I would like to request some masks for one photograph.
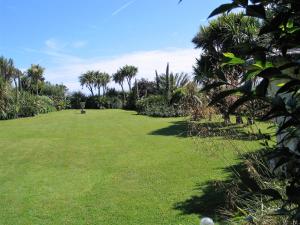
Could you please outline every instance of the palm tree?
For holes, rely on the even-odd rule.
[[[15,69],[13,60],[11,59],[6,59],[5,57],[1,56],[0,59],[0,74],[6,82],[10,81],[13,75]]]
[[[79,77],[79,81],[82,87],[86,86],[91,93],[92,96],[94,96],[94,91],[93,89],[95,85],[96,80],[95,77],[95,72],[93,71],[87,71],[87,72],[83,74]]]
[[[27,75],[30,79],[32,84],[34,84],[36,89],[36,95],[38,95],[39,90],[39,86],[44,80],[43,74],[45,69],[39,65],[32,64],[30,68],[27,71]]]
[[[21,79],[23,75],[22,71],[18,70],[20,69],[15,68],[13,72],[12,78],[14,83],[16,95],[16,101],[18,102],[19,97],[19,93],[21,90],[22,89],[21,84]]]
[[[126,98],[124,88],[124,83],[125,77],[123,72],[122,69],[119,69],[113,76],[113,81],[121,86],[122,91],[123,95],[123,105],[124,105]]]
[[[128,84],[129,90],[130,93],[132,90],[132,82],[131,84],[132,79],[136,76],[138,72],[138,68],[134,66],[125,65],[123,68],[121,68],[123,74]]]
[[[98,96],[99,98],[101,94],[100,92],[103,81],[102,82],[102,78],[103,80],[101,72],[97,71],[95,71],[94,74],[95,78],[94,82],[94,86],[97,88],[98,92]]]
[[[241,55],[241,46],[246,45],[250,46],[257,38],[257,36],[260,25],[259,21],[257,19],[250,17],[244,17],[242,13],[229,13],[231,14],[221,16],[214,20],[210,21],[209,25],[200,27],[200,30],[197,35],[193,38],[193,42],[196,46],[196,48],[200,48],[203,52],[200,59],[197,60],[197,64],[195,67],[195,78],[198,83],[205,85],[209,83],[211,79],[215,79],[221,69],[221,66],[223,57],[223,53],[231,52],[237,55]],[[225,75],[235,84],[241,72],[237,70],[227,70]]]
[[[210,21],[209,25],[201,27],[199,33],[194,37],[193,42],[196,46],[202,50],[201,59],[197,59],[197,63],[195,67],[194,66],[195,80],[204,87],[209,87],[212,83],[219,82],[227,83],[224,86],[225,90],[229,90],[237,87],[241,84],[242,68],[238,66],[232,67],[222,67],[224,53],[230,52],[236,55],[243,55],[242,46],[250,46],[257,38],[258,31],[260,27],[259,20],[251,17],[244,17],[242,13],[229,13],[231,14],[221,16],[216,19]],[[224,123],[231,122],[228,114],[229,106],[236,96],[232,96],[231,98],[224,98],[222,102],[218,105],[219,110],[223,115],[226,122]],[[211,97],[215,96],[221,91],[218,88],[208,93]]]
[[[103,95],[106,95],[107,89],[107,87],[110,82],[111,78],[109,74],[104,72],[102,74],[102,83],[103,91]]]
[[[98,96],[102,95],[101,94],[100,91],[101,93],[101,86],[103,89],[103,95],[105,95],[107,88],[107,86],[110,81],[110,75],[108,73],[96,71],[94,73],[95,78],[94,85],[97,88],[98,92]]]

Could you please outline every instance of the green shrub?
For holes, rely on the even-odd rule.
[[[81,108],[80,103],[81,102],[86,102],[87,97],[82,92],[78,91],[73,93],[69,96],[68,95],[68,100],[70,103],[70,108],[75,109],[79,109]]]
[[[53,102],[49,97],[45,96],[39,96],[33,95],[27,92],[23,92],[19,97],[19,100],[17,113],[17,117],[29,117],[34,116],[40,114],[56,111],[56,109]]]
[[[122,107],[122,100],[118,97],[108,97],[106,98],[107,100],[108,107],[106,108],[117,109],[121,109]]]
[[[171,104],[179,104],[186,98],[187,94],[186,92],[187,92],[185,88],[179,88],[175,90],[172,95],[171,100]]]
[[[38,114],[37,105],[36,96],[33,95],[27,92],[23,92],[20,96],[19,103],[18,112],[18,116],[21,117],[27,117],[34,116]]]
[[[56,111],[56,109],[54,105],[54,103],[49,97],[45,96],[35,96],[36,98],[37,104],[37,108],[38,114],[40,114],[52,112]]]
[[[119,95],[115,95],[110,92],[109,95],[105,96],[91,96],[87,97],[84,93],[80,92],[74,92],[68,98],[66,104],[68,104],[67,108],[68,107],[74,109],[80,109],[80,102],[85,102],[85,108],[88,109],[118,109],[122,108],[122,101]]]
[[[97,106],[97,108],[104,109],[121,109],[122,107],[122,100],[120,98],[116,97],[110,97],[102,96],[100,97],[96,97],[95,102],[95,103]]]
[[[53,103],[55,107],[57,111],[58,109],[58,111],[70,108],[71,106],[70,100],[68,98],[60,96],[53,96],[51,97],[50,97],[53,102]]]
[[[0,120],[4,120],[16,118],[17,116],[17,108],[15,104],[13,91],[10,85],[7,84],[0,76]]]
[[[158,95],[154,95],[144,99],[138,100],[136,105],[137,111],[139,114],[157,117],[175,117],[182,116],[183,114],[181,110],[177,107],[174,105],[170,105],[164,96]]]

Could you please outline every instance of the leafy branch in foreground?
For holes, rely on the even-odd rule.
[[[279,199],[282,199],[282,208],[274,213],[280,215],[289,216],[291,223],[300,223],[300,113],[300,57],[299,53],[300,41],[300,2],[292,0],[281,1],[277,0],[233,0],[232,3],[222,5],[213,11],[209,17],[212,17],[223,13],[227,13],[236,8],[244,8],[244,17],[259,18],[262,25],[259,31],[258,36],[253,45],[243,45],[240,51],[239,57],[235,56],[234,52],[224,54],[225,60],[221,66],[231,68],[240,67],[242,76],[240,85],[232,90],[219,93],[216,97],[215,101],[220,101],[229,95],[239,92],[238,98],[230,108],[233,112],[236,108],[244,106],[250,100],[259,99],[271,103],[271,110],[262,117],[262,119],[275,121],[278,127],[276,135],[277,137],[277,146],[269,149],[271,153],[267,155],[271,166],[276,177],[285,181],[285,186],[284,195]],[[219,80],[214,80],[215,84],[220,85]],[[242,88],[250,84],[251,88]]]

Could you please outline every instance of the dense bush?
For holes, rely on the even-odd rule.
[[[38,109],[37,100],[36,96],[33,95],[27,92],[25,92],[20,96],[19,103],[19,108],[18,113],[20,117],[28,117],[37,115],[39,110]]]
[[[52,100],[54,105],[57,110],[62,110],[68,108],[70,108],[70,102],[66,97],[67,88],[64,85],[52,84],[49,82],[45,82],[42,86],[41,88],[40,95],[47,96]]]
[[[67,97],[63,96],[53,96],[49,98],[52,100],[55,107],[58,111],[70,108],[71,102],[70,104],[70,100]]]
[[[136,106],[138,114],[145,115],[159,117],[175,117],[182,116],[183,114],[179,107],[177,107],[174,105],[170,105],[165,97],[160,95],[154,95],[144,99],[138,100]]]
[[[37,110],[38,114],[47,113],[56,111],[56,108],[54,103],[52,99],[46,96],[35,96],[36,100]]]
[[[135,91],[132,92],[128,94],[126,103],[124,107],[125,109],[130,110],[136,110],[136,106],[138,99],[138,97]]]
[[[120,98],[116,97],[106,97],[107,101],[107,108],[116,109],[121,109],[122,107],[122,100]]]
[[[86,98],[85,94],[79,91],[78,92],[74,92],[69,96],[67,97],[70,103],[70,108],[75,109],[81,109],[80,101],[81,102],[86,102],[87,96]]]
[[[86,103],[86,109],[118,109],[122,108],[122,101],[120,98],[116,97],[112,97],[100,96],[101,97],[95,96],[91,96],[87,98]]]
[[[14,117],[27,117],[34,116],[40,114],[52,112],[56,111],[56,109],[53,102],[49,97],[45,96],[39,96],[33,95],[27,92],[23,92],[20,96],[17,113],[18,114]]]
[[[85,108],[88,109],[117,109],[122,108],[122,101],[120,97],[118,92],[117,92],[112,91],[107,94],[107,96],[99,96],[101,97],[95,96],[85,96],[85,94],[81,92],[75,92],[71,94],[68,98],[70,105],[69,107],[73,109],[80,109],[80,102],[85,102]]]
[[[177,105],[182,103],[186,97],[187,96],[187,92],[185,88],[179,88],[175,90],[172,95],[171,100],[171,104],[177,104]]]
[[[13,99],[11,96],[11,90],[10,88],[3,79],[2,80],[0,76],[0,119],[7,119],[11,117],[11,115],[14,110],[13,103]]]
[[[100,109],[101,107],[100,102],[102,101],[100,100],[101,96],[100,98],[97,96],[89,96],[87,97],[85,103],[86,101],[85,108],[88,109]]]
[[[1,105],[0,112],[0,119],[4,120],[9,119],[13,119],[23,117],[29,117],[34,116],[40,114],[56,111],[53,101],[49,97],[45,96],[39,96],[26,92],[18,93],[18,95],[12,90],[8,88],[2,88],[1,91],[2,96],[0,100]],[[6,90],[6,95],[4,95],[4,90]]]

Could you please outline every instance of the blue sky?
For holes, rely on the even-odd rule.
[[[199,26],[207,23],[206,19],[210,12],[219,5],[230,0],[185,0],[180,4],[175,0],[25,0],[0,0],[1,10],[0,18],[2,22],[0,32],[0,54],[14,59],[16,66],[22,69],[28,68],[32,63],[39,64],[46,68],[45,75],[46,79],[56,83],[64,83],[72,90],[79,90],[78,76],[89,69],[94,69],[106,71],[112,73],[125,64],[133,64],[139,67],[139,77],[152,78],[155,70],[163,71],[167,62],[171,63],[171,69],[175,72],[185,71],[191,73],[193,64],[200,50],[194,50],[191,40],[198,30]]]

